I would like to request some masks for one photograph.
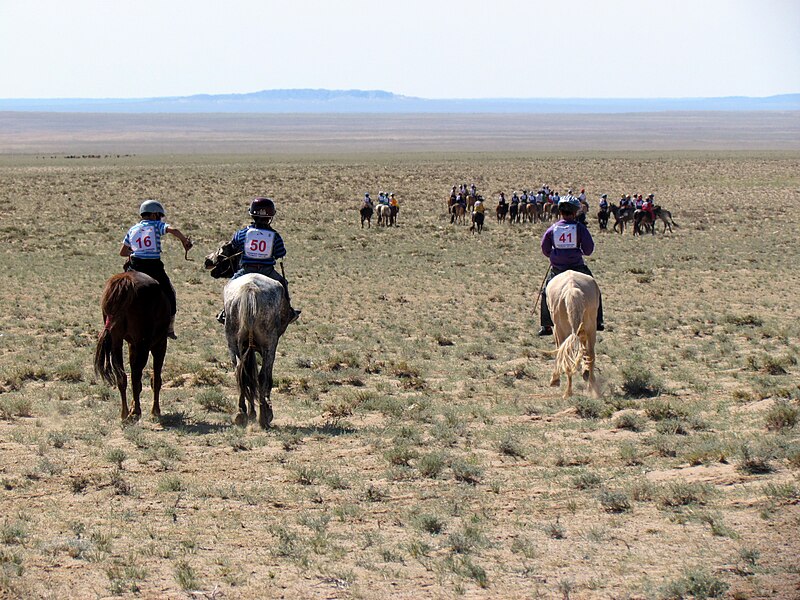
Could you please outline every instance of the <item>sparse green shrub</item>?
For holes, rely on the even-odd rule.
[[[487,545],[488,541],[484,535],[476,525],[466,524],[463,528],[451,533],[448,539],[451,550],[455,553],[460,554],[467,554],[476,549],[481,548]]]
[[[450,466],[456,480],[474,485],[480,482],[483,476],[483,469],[462,459],[459,458],[452,461]]]
[[[645,411],[649,419],[655,421],[661,421],[670,419],[675,420],[685,420],[688,416],[688,412],[684,409],[667,400],[657,399],[648,402]]]
[[[4,522],[0,529],[0,542],[6,545],[16,545],[24,543],[28,536],[27,528],[24,522],[19,519],[14,519],[16,520]]]
[[[581,418],[588,419],[597,419],[607,417],[611,412],[609,407],[600,399],[578,396],[574,403],[574,407],[577,413]]]
[[[573,486],[577,489],[582,490],[591,489],[599,486],[603,480],[597,473],[585,471],[573,477]]]
[[[111,448],[106,451],[105,457],[107,461],[111,463],[116,465],[118,469],[122,469],[122,464],[127,459],[127,455],[123,449],[117,448]]]
[[[661,506],[667,508],[672,508],[695,504],[705,504],[715,489],[709,484],[679,480],[665,484],[660,491],[658,501]]]
[[[619,450],[620,458],[625,466],[635,466],[643,464],[643,459],[638,447],[635,443],[625,442],[620,445]]]
[[[75,383],[79,382],[83,380],[83,370],[81,365],[76,362],[71,362],[67,363],[64,363],[57,366],[54,371],[54,380]]]
[[[685,421],[681,419],[668,418],[657,422],[655,428],[658,433],[665,435],[689,435],[689,430]]]
[[[157,487],[158,491],[163,492],[179,492],[185,490],[185,485],[177,475],[166,475],[159,480]]]
[[[416,527],[421,530],[434,535],[437,535],[443,532],[445,528],[445,523],[439,516],[424,513],[415,517],[414,522]]]
[[[765,420],[767,429],[774,431],[786,431],[794,428],[800,419],[800,407],[794,406],[784,400],[776,402],[766,413]]]
[[[416,461],[415,466],[422,476],[428,478],[435,478],[439,476],[446,466],[446,456],[441,452],[435,451],[430,453],[423,455]]]
[[[185,560],[180,560],[176,563],[174,571],[175,580],[182,589],[187,590],[195,590],[199,588],[201,584],[195,569]]]
[[[536,548],[534,542],[529,537],[523,536],[514,538],[512,542],[511,547],[511,551],[516,554],[520,554],[526,558],[531,559],[535,558],[536,554]]]
[[[771,473],[774,469],[770,462],[774,457],[773,449],[764,444],[755,445],[745,442],[740,445],[738,450],[739,458],[737,469],[748,474],[764,474]]]
[[[599,493],[598,498],[603,508],[606,512],[617,513],[627,512],[631,510],[632,506],[627,493],[622,490],[604,489]]]
[[[409,466],[410,462],[418,458],[419,453],[414,449],[404,445],[398,445],[392,448],[391,448],[384,453],[385,458],[390,464],[400,466]]]
[[[727,590],[729,585],[702,569],[691,569],[685,571],[681,577],[666,584],[662,590],[661,595],[662,600],[680,600],[691,598],[702,600],[721,597]]]
[[[645,421],[641,415],[635,412],[630,411],[628,412],[624,412],[618,415],[614,423],[615,427],[619,429],[624,429],[636,432],[642,431],[645,427]]]
[[[524,446],[518,436],[512,433],[507,433],[498,441],[498,450],[503,454],[515,458],[524,459],[526,454]]]
[[[30,399],[26,397],[18,396],[20,397],[0,397],[0,418],[9,420],[15,417],[28,417],[32,416],[32,403]]]
[[[622,375],[623,379],[622,388],[625,394],[630,397],[637,398],[656,396],[662,392],[664,385],[648,369],[637,363],[632,363],[622,367]]]
[[[566,530],[563,525],[562,526],[558,520],[555,522],[546,524],[543,528],[544,533],[549,537],[553,539],[565,539],[567,534]]]
[[[217,387],[210,387],[199,391],[196,396],[196,402],[205,410],[209,412],[228,413],[232,413],[235,407],[233,402]]]

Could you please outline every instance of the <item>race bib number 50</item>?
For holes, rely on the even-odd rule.
[[[567,223],[554,226],[553,231],[553,244],[556,249],[573,249],[577,248],[577,225],[574,223]]]
[[[257,259],[268,259],[272,257],[274,238],[274,232],[265,230],[254,229],[250,229],[246,232],[244,253],[247,257]]]

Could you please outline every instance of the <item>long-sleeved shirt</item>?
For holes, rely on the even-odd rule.
[[[542,253],[549,258],[552,266],[562,268],[581,265],[585,264],[583,258],[592,254],[594,250],[594,243],[591,235],[587,227],[573,219],[562,219],[549,227],[542,236],[541,243]]]

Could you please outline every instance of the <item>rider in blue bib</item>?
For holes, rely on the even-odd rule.
[[[122,243],[119,255],[128,259],[123,268],[127,271],[137,271],[147,274],[157,281],[170,304],[171,316],[167,335],[172,339],[177,339],[174,330],[174,322],[176,311],[176,298],[175,291],[161,261],[161,240],[164,235],[170,234],[179,238],[186,252],[192,248],[192,242],[180,230],[161,221],[165,216],[165,210],[162,204],[155,200],[146,200],[140,206],[139,212],[141,217],[141,221],[129,229]]]
[[[240,254],[240,268],[234,274],[231,279],[235,279],[244,275],[252,273],[258,273],[282,283],[286,299],[290,306],[293,316],[290,323],[298,319],[302,311],[292,309],[289,294],[287,280],[275,270],[276,260],[286,256],[286,250],[281,235],[271,227],[271,222],[276,213],[275,204],[270,198],[258,197],[251,202],[249,213],[253,220],[251,224],[235,232],[230,243],[233,249]],[[223,310],[217,317],[220,322],[224,323],[225,317]]]

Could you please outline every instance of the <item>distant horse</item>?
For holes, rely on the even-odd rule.
[[[646,234],[648,232],[655,235],[654,219],[653,215],[648,211],[640,209],[635,209],[633,216],[634,224],[633,235],[642,235],[642,229],[643,227]]]
[[[654,208],[655,217],[662,221],[664,225],[664,229],[663,233],[666,233],[667,229],[672,233],[672,226],[678,228],[679,226],[672,218],[671,211],[664,209],[661,206],[657,205]]]
[[[94,372],[107,383],[118,388],[121,398],[121,420],[134,421],[141,417],[140,397],[142,388],[142,374],[151,353],[153,357],[153,370],[151,384],[153,395],[152,416],[160,416],[159,396],[162,383],[162,370],[167,347],[167,333],[170,317],[169,301],[156,280],[142,272],[130,271],[112,276],[106,283],[101,300],[104,328],[95,347]],[[133,404],[129,411],[126,395],[127,379],[123,359],[123,342],[128,342]]]
[[[612,229],[616,232],[618,231],[622,235],[624,232],[625,224],[629,222],[633,219],[633,209],[629,207],[620,208],[615,204],[611,202],[609,209],[616,219]]]
[[[610,211],[607,209],[600,209],[597,214],[597,218],[600,229],[607,230],[607,226],[609,219],[610,215]]]
[[[553,278],[546,287],[547,302],[554,322],[554,336],[557,348],[555,367],[549,384],[554,387],[560,385],[560,376],[563,371],[567,377],[567,387],[564,393],[564,399],[572,395],[572,375],[577,371],[580,364],[584,366],[583,378],[588,382],[589,390],[593,397],[599,397],[599,392],[594,373],[595,359],[596,321],[600,295],[599,287],[592,277],[576,271],[565,271]]]
[[[259,425],[265,429],[269,428],[273,415],[270,397],[273,384],[273,368],[278,342],[291,320],[291,311],[281,283],[263,275],[257,274],[248,274],[228,282],[223,291],[224,305],[226,317],[225,332],[230,355],[236,370],[236,379],[239,390],[239,410],[234,422],[240,426],[246,425],[249,419],[256,419],[255,399],[258,398],[259,409],[258,413]],[[261,356],[261,368],[258,367],[257,354]]]
[[[361,205],[360,212],[361,228],[363,228],[365,222],[367,222],[368,228],[371,228],[371,219],[373,215],[374,210],[372,206],[366,205]]]
[[[534,202],[528,202],[525,206],[525,216],[529,222],[533,223],[537,223],[537,204]]]
[[[518,221],[519,206],[518,203],[511,203],[509,206],[509,221],[512,225]]]
[[[397,216],[399,212],[399,206],[390,205],[390,225],[397,225]]]
[[[464,205],[459,203],[455,203],[451,208],[451,223],[454,223],[464,225],[466,224],[466,219],[465,215],[466,211]]]
[[[379,204],[376,209],[377,215],[377,225],[389,226],[391,217],[391,206],[383,204]]]
[[[501,222],[505,222],[508,211],[508,203],[498,203],[496,210],[496,215],[498,223]]]
[[[484,223],[485,215],[484,213],[472,212],[472,224],[470,230],[473,234],[477,231],[478,234],[482,233]]]
[[[479,195],[472,195],[471,193],[466,195],[466,210],[471,212],[473,208],[476,201],[483,198]]]

